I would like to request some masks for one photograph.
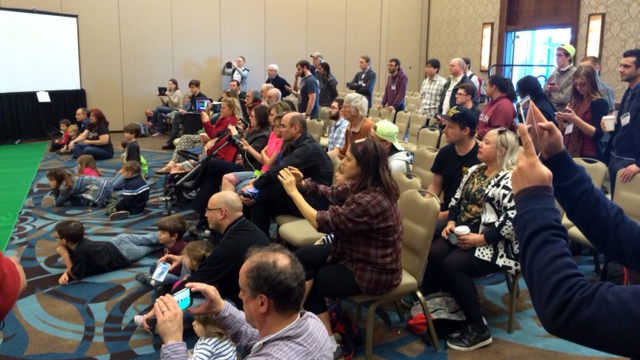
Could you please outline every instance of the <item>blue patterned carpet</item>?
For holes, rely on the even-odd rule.
[[[153,171],[167,162],[170,154],[165,152],[143,151],[150,170],[148,181],[151,188],[151,199],[143,216],[110,223],[102,210],[70,207],[44,209],[40,206],[41,200],[48,190],[45,174],[49,169],[62,166],[72,170],[76,164],[67,157],[45,154],[19,216],[6,251],[8,255],[18,255],[27,275],[29,287],[24,291],[13,312],[7,317],[0,344],[0,359],[159,359],[160,339],[147,334],[133,324],[133,316],[146,310],[150,303],[150,290],[138,284],[134,278],[137,273],[146,271],[158,256],[152,255],[124,269],[74,282],[66,286],[59,286],[57,281],[64,268],[55,250],[55,240],[49,236],[53,226],[62,219],[73,218],[83,222],[89,239],[107,241],[121,232],[144,233],[157,230],[152,224],[164,215],[164,205],[157,200],[162,193],[162,178],[154,176]],[[578,359],[608,357],[603,354],[552,337],[542,329],[531,306],[524,281],[520,281],[522,296],[518,299],[515,334],[506,333],[508,293],[502,276],[494,276],[478,281],[484,313],[491,327],[495,342],[491,346],[468,354],[444,351],[437,354],[421,342],[418,336],[407,333],[406,327],[393,312],[388,313],[395,323],[390,332],[380,320],[376,325],[373,349],[377,359],[468,359],[480,357],[490,359]],[[117,155],[113,160],[98,163],[106,178],[113,176],[121,163]],[[592,264],[585,259],[584,271],[592,275]],[[356,358],[361,358],[365,352],[360,348],[356,353]]]

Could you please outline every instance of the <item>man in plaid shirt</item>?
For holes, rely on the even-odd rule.
[[[343,99],[335,99],[331,105],[329,118],[334,121],[334,122],[329,131],[327,147],[327,151],[331,151],[335,148],[340,148],[344,145],[345,137],[345,132],[348,125],[348,121],[341,116],[341,111],[343,103]]]
[[[435,59],[430,59],[426,61],[425,72],[426,77],[422,85],[420,93],[420,100],[418,114],[427,115],[427,121],[434,116],[437,112],[446,80],[438,75],[440,64],[439,60]]]
[[[245,349],[244,359],[294,359],[327,360],[334,359],[334,351],[331,345],[327,331],[318,317],[312,313],[300,310],[305,288],[304,271],[298,259],[290,252],[279,244],[251,249],[239,273],[240,296],[244,306],[244,313],[222,299],[214,286],[198,283],[190,283],[185,286],[205,295],[205,301],[197,307],[188,309],[191,314],[214,314],[215,318],[227,331],[231,341]],[[158,320],[157,330],[164,343],[161,351],[162,359],[171,360],[186,360],[188,356],[186,344],[182,340],[182,330],[183,315],[176,301],[169,294],[156,300],[154,307]]]

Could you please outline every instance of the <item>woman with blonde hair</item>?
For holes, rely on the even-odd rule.
[[[466,327],[458,337],[448,339],[447,345],[454,350],[469,351],[490,344],[492,340],[489,328],[484,322],[481,311],[479,298],[473,279],[504,270],[514,273],[519,269],[519,246],[514,234],[512,222],[516,212],[513,192],[511,186],[511,174],[516,164],[519,145],[516,135],[505,128],[490,130],[479,144],[478,155],[479,164],[469,168],[450,203],[448,222],[442,233],[442,237],[434,240],[429,254],[424,286],[427,292],[447,291],[455,299],[466,318]]]
[[[564,135],[564,145],[572,157],[580,157],[601,158],[602,150],[596,146],[603,134],[599,125],[603,116],[607,115],[609,108],[608,103],[598,89],[597,74],[594,68],[589,65],[582,65],[577,68],[573,75],[573,84],[571,100],[565,111],[556,113],[556,120],[561,131]]]

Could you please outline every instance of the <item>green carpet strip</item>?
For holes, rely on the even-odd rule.
[[[4,251],[14,227],[20,210],[22,207],[43,155],[43,154],[49,144],[45,142],[33,143],[13,145],[6,145],[0,146],[0,190],[0,250]]]

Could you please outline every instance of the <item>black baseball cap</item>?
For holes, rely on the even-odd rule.
[[[444,119],[450,121],[459,125],[462,127],[467,127],[471,129],[471,130],[475,130],[478,124],[478,120],[474,114],[470,110],[464,106],[460,105],[456,105],[451,108],[446,115],[439,115]]]

